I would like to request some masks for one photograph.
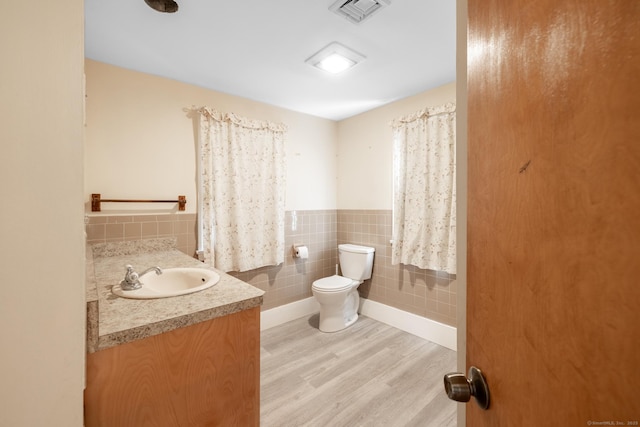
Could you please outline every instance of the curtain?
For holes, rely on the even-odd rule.
[[[205,262],[223,271],[246,271],[269,265],[276,265],[284,262],[284,217],[285,209],[286,173],[284,140],[286,129],[284,125],[244,118],[231,113],[224,114],[212,109],[204,107],[199,109],[199,131],[198,136],[200,193],[199,198],[202,206],[199,211],[203,253]]]
[[[455,133],[456,125],[455,102],[425,109],[408,116],[394,120],[391,124],[394,137],[393,147],[394,177],[392,265],[400,263],[455,274],[456,270],[456,192]]]

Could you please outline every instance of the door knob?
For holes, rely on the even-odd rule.
[[[473,366],[469,368],[468,378],[461,373],[449,373],[444,376],[444,384],[445,390],[449,399],[461,402],[468,402],[473,395],[476,401],[481,408],[486,410],[489,406],[489,389],[480,369]]]

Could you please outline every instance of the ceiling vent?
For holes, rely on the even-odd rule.
[[[392,0],[338,0],[329,7],[330,10],[344,17],[351,22],[358,24],[362,22],[384,7],[390,4]]]

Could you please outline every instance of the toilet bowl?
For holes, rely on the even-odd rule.
[[[339,245],[339,260],[343,275],[335,275],[314,281],[312,285],[312,293],[320,305],[319,328],[321,332],[336,332],[350,326],[356,322],[358,317],[359,301],[358,287],[365,280],[371,278],[374,252],[374,248],[349,244]]]
[[[319,329],[324,332],[335,332],[343,329],[353,324],[358,319],[359,297],[357,289],[361,282],[352,280],[338,275],[335,275],[315,281],[312,286],[312,290],[313,294],[320,306],[320,316]]]

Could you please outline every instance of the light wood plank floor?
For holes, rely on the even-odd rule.
[[[457,370],[455,352],[397,329],[363,316],[351,327],[335,333],[322,333],[317,328],[318,318],[316,314],[310,318],[303,318],[263,331],[261,335],[261,427],[299,427],[304,426],[337,427],[345,426],[452,427],[456,425],[456,403],[447,399],[442,383],[443,374]]]

